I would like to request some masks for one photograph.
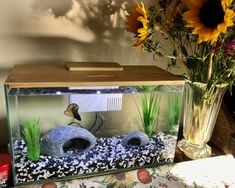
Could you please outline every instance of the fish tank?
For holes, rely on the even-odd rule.
[[[69,62],[61,65],[50,64],[16,65],[11,71],[5,83],[5,93],[9,128],[10,148],[12,156],[13,179],[15,185],[20,185],[32,183],[64,179],[93,176],[156,166],[174,162],[174,157],[181,111],[182,96],[184,81],[181,77],[176,76],[155,66],[122,66],[116,63],[101,63]]]

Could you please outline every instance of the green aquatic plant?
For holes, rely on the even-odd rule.
[[[136,86],[137,90],[143,92],[153,92],[157,86],[155,85],[145,85],[143,86]]]
[[[181,100],[182,96],[178,94],[179,95],[171,96],[173,95],[168,96],[168,107],[167,114],[168,120],[167,131],[170,132],[174,132],[175,126],[177,126],[179,122],[178,123],[180,114],[181,106]]]
[[[29,160],[35,161],[39,159],[40,153],[40,132],[39,119],[34,118],[32,119],[31,119],[24,121],[22,125],[23,127],[23,136],[27,146],[27,156]]]
[[[144,132],[149,136],[151,136],[153,132],[154,126],[156,122],[158,114],[159,108],[159,98],[157,94],[151,93],[149,99],[148,98],[146,94],[142,95],[141,98],[142,115],[141,117],[144,128]]]

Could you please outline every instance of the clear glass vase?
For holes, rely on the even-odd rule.
[[[183,134],[184,138],[178,142],[178,146],[182,152],[183,151],[186,156],[192,159],[198,159],[208,157],[211,155],[211,148],[207,144],[211,137],[216,121],[219,111],[224,94],[227,88],[227,84],[219,85],[214,90],[213,94],[209,100],[205,98],[206,89],[207,85],[203,83],[194,82],[186,81],[184,91],[184,106],[183,113],[184,111],[183,126]]]

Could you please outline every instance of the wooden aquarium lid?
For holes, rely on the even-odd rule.
[[[68,62],[64,64],[66,65],[66,66],[69,71],[123,71],[123,66],[115,62],[101,62],[103,63],[95,62],[91,62],[87,63],[81,62]]]
[[[180,85],[184,83],[184,79],[182,77],[174,75],[155,66],[143,66],[129,65],[121,66],[115,63],[107,64],[106,65],[101,63],[92,65],[97,68],[90,68],[93,66],[86,65],[90,63],[77,63],[79,64],[69,62],[71,63],[65,63],[65,65],[45,64],[28,64],[16,65],[11,71],[5,83],[9,88],[32,88],[55,87],[67,87],[90,86],[126,86],[149,85]],[[89,70],[81,70],[85,67],[89,67]],[[76,69],[80,69],[77,72]]]

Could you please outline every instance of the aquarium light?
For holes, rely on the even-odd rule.
[[[61,91],[57,91],[56,94],[57,95],[61,95]]]
[[[79,112],[91,112],[110,111],[118,111],[122,109],[122,94],[101,94],[100,90],[95,93],[97,94],[79,94],[71,95],[69,96],[69,100],[70,104],[72,103],[76,103],[79,107]]]

